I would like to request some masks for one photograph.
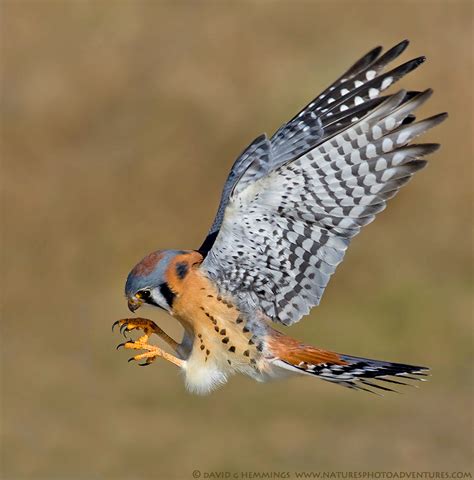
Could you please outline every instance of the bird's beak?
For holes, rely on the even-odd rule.
[[[128,299],[128,306],[129,310],[133,313],[142,305],[143,301],[139,298],[136,296],[133,297]]]

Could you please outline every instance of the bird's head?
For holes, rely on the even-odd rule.
[[[142,259],[132,270],[128,276],[125,287],[125,292],[128,302],[128,308],[133,312],[139,308],[142,304],[147,304],[159,307],[164,309],[170,312],[172,306],[174,294],[170,289],[168,284],[167,273],[168,268],[173,259],[177,256],[186,253],[182,251],[168,250],[160,250],[151,253]]]
[[[202,256],[196,252],[192,251],[166,250],[160,250],[151,253],[142,259],[132,270],[128,276],[125,287],[125,292],[128,302],[128,307],[133,313],[144,304],[155,306],[171,312],[174,299],[179,292],[181,284],[192,266],[197,263],[196,260],[202,260]]]

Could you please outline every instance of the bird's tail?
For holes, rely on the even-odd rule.
[[[281,336],[278,340],[278,355],[275,363],[280,367],[294,372],[317,376],[321,379],[347,387],[376,393],[378,391],[393,391],[394,386],[413,385],[410,381],[424,381],[429,369],[425,367],[370,359],[362,357],[357,357],[333,352],[302,344],[286,336]]]

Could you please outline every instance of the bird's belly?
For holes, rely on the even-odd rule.
[[[226,367],[224,363],[214,356],[206,361],[197,351],[193,349],[185,364],[184,371],[186,388],[193,393],[206,394],[224,384],[230,376],[234,373],[231,369]]]
[[[247,336],[238,331],[234,331],[230,326],[226,328],[226,337],[214,331],[207,331],[203,329],[196,335],[192,350],[186,362],[184,370],[186,387],[194,393],[206,394],[225,383],[229,377],[236,373],[240,373],[254,377],[258,371],[258,366],[261,361],[261,354],[254,348],[249,348]]]

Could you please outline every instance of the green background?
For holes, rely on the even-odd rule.
[[[2,364],[2,479],[187,479],[194,469],[236,471],[353,470],[469,470],[472,450],[471,226],[472,140],[472,3],[456,1],[275,2],[41,1],[1,1],[3,249],[1,344]],[[431,382],[383,398],[347,390],[307,377],[260,385],[247,378],[233,378],[226,387],[204,398],[188,395],[176,367],[161,361],[144,370],[126,362],[127,354],[113,350],[121,338],[110,333],[111,322],[128,315],[122,289],[128,271],[145,254],[158,248],[198,248],[213,217],[224,180],[234,158],[258,133],[271,133],[375,44],[391,46],[406,37],[413,42],[400,61],[424,54],[429,61],[399,84],[411,90],[433,87],[436,93],[421,113],[422,117],[449,110],[450,119],[423,138],[443,145],[430,164],[354,242],[328,288],[321,306],[291,330],[291,335],[312,344],[344,353],[432,366]],[[158,311],[142,311],[175,336],[180,334],[175,321]]]

